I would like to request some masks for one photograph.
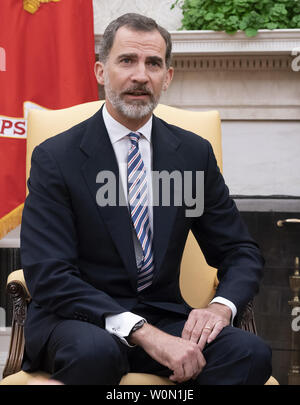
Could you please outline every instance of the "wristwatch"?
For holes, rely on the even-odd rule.
[[[129,336],[134,332],[141,328],[146,322],[146,321],[147,320],[143,319],[139,321],[134,325],[129,334]]]

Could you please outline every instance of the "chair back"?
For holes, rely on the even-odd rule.
[[[100,108],[104,101],[95,101],[74,106],[66,109],[56,110],[45,110],[35,109],[29,110],[28,119],[28,128],[26,164],[26,176],[29,176],[32,152],[35,147],[48,138],[68,129],[93,115]],[[217,284],[216,270],[208,265],[192,233],[190,232],[185,248],[181,265],[180,282],[181,293],[188,304],[195,308],[205,307],[214,295]],[[213,148],[220,169],[222,172],[222,156],[221,125],[219,113],[216,111],[201,112],[184,110],[160,104],[154,110],[155,115],[163,119],[169,123],[193,132],[209,140]]]

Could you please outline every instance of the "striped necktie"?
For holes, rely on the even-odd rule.
[[[154,266],[152,242],[152,234],[150,225],[148,207],[147,184],[146,172],[142,158],[139,150],[138,143],[140,137],[140,133],[130,133],[129,136],[131,143],[131,145],[128,156],[128,197],[133,227],[136,233],[137,238],[141,246],[143,254],[143,258],[138,267],[137,289],[138,293],[152,284]]]

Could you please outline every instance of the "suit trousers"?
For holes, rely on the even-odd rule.
[[[153,359],[139,346],[129,347],[122,343],[118,337],[110,334],[104,329],[90,323],[76,320],[62,320],[52,332],[47,342],[42,368],[55,379],[69,385],[103,385],[118,384],[125,373],[132,372],[139,372],[167,376],[173,374],[170,370]],[[263,340],[254,334],[228,325],[219,334],[215,340],[205,346],[203,353],[206,363],[204,368],[196,380],[190,383],[204,385],[238,385],[242,384],[259,385],[264,384],[271,375],[271,349]],[[186,316],[170,313],[166,316],[153,316],[149,313],[145,313],[148,321],[160,329],[174,336],[180,336],[186,320]]]

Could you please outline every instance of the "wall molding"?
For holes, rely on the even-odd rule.
[[[208,56],[196,55],[188,55],[184,56],[180,55],[175,55],[173,58],[173,65],[176,71],[258,71],[256,70],[265,71],[290,71],[293,57],[289,55],[269,55],[271,56],[263,55],[212,55]]]
[[[173,51],[174,55],[193,54],[262,54],[291,54],[292,50],[296,48],[300,48],[300,29],[287,29],[285,30],[259,30],[257,36],[249,38],[241,31],[233,35],[229,35],[223,32],[207,31],[171,31],[171,35],[173,43]]]
[[[235,197],[237,198],[233,198],[240,212],[279,212],[288,213],[288,212],[295,213],[300,213],[300,199],[296,198],[287,199],[285,198],[278,199],[274,198],[263,198],[265,197],[257,198],[250,198],[252,197],[247,198],[243,197],[244,198]]]
[[[238,32],[233,35],[229,35],[223,32],[209,31],[183,31],[170,31],[173,45],[173,55],[203,55],[207,54],[211,55],[236,54],[270,54],[274,55],[279,54],[291,54],[292,50],[296,48],[300,48],[300,29],[281,29],[279,30],[259,30],[257,36],[250,38],[246,37],[244,32]],[[98,54],[102,34],[95,34],[95,50]]]

